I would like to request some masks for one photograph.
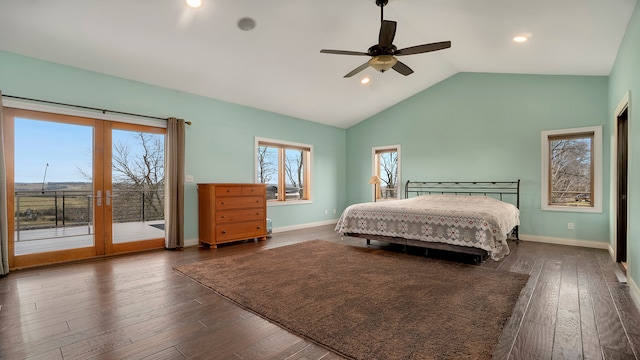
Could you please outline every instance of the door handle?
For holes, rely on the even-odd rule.
[[[111,194],[111,190],[106,190],[106,206],[111,206],[111,199],[118,196],[119,195],[113,195]]]
[[[92,197],[96,199],[96,206],[102,206],[102,192],[101,190],[97,190],[96,193],[96,195]]]

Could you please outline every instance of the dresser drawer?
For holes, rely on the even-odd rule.
[[[216,242],[220,242],[229,241],[237,239],[243,239],[266,236],[265,221],[249,221],[249,222],[221,225],[216,226]]]
[[[256,196],[246,196],[242,197],[216,198],[216,211],[232,209],[253,208],[262,208],[264,205],[264,197]]]
[[[255,220],[264,220],[266,217],[264,210],[261,208],[255,208],[257,209],[238,210],[234,210],[220,211],[216,212],[214,221],[219,224],[223,224],[237,222],[241,222]]]
[[[235,186],[219,186],[215,188],[215,193],[216,197],[233,196],[241,196],[243,187]]]
[[[258,196],[264,196],[265,192],[265,186],[244,186],[246,187],[242,187],[242,195],[245,196],[249,196],[253,195]]]

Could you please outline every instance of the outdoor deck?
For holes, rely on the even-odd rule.
[[[15,231],[14,252],[16,256],[21,255],[94,246],[93,231],[92,226],[76,226],[69,227],[20,231],[19,237]],[[113,243],[123,243],[141,240],[160,238],[164,237],[164,230],[154,226],[164,224],[164,220],[156,221],[119,223],[113,225]]]

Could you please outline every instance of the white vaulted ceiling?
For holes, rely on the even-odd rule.
[[[321,54],[320,49],[365,51],[379,40],[380,10],[373,0],[206,0],[201,8],[191,9],[180,0],[0,0],[0,49],[19,54],[239,104],[329,125],[346,128],[459,72],[584,75],[609,75],[636,0],[390,0],[384,11],[385,19],[398,22],[394,44],[399,48],[450,39],[452,48],[436,52],[405,56],[400,59],[416,72],[406,78],[392,70],[381,74],[370,68],[347,80],[343,75],[367,61],[368,57]],[[243,16],[255,19],[256,27],[250,31],[239,30],[237,23]],[[516,44],[511,38],[522,33],[532,34],[528,42]],[[372,79],[367,86],[359,82],[364,75]]]

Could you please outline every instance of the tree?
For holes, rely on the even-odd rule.
[[[310,150],[298,147],[289,147],[284,145],[274,144],[258,144],[257,155],[257,181],[264,183],[271,184],[267,188],[269,196],[269,191],[274,192],[277,199],[284,200],[286,199],[287,188],[289,188],[289,198],[294,197],[291,191],[291,187],[298,188],[300,196],[295,196],[295,198],[299,198],[303,197],[305,193],[303,189],[309,169],[308,158]]]
[[[286,150],[286,161],[285,170],[288,179],[288,183],[293,186],[301,189],[303,186],[303,161],[304,151],[300,150]]]
[[[138,210],[131,204],[140,204],[144,210],[142,214],[142,220],[155,220],[164,219],[164,137],[149,133],[135,132],[135,138],[138,146],[132,147],[129,142],[118,141],[113,146],[112,162],[113,186],[114,192],[118,191],[120,197],[116,203],[121,206],[114,207],[114,219],[119,218],[127,220],[131,219],[133,215],[128,215],[131,209]]]
[[[257,159],[258,161],[258,183],[268,183],[273,181],[273,176],[277,174],[277,148],[270,148],[266,146],[259,146],[258,149]],[[276,153],[276,160],[274,163],[274,150]]]
[[[577,194],[583,193],[591,195],[591,138],[575,138],[573,139],[560,139],[551,141],[551,162],[550,166],[551,186],[551,202],[556,203],[566,202],[569,198],[572,202]]]
[[[387,190],[385,198],[390,197],[395,197],[395,193],[389,194],[389,190],[393,192],[397,191],[397,182],[398,152],[394,151],[389,152],[383,152],[379,154],[380,178]]]

